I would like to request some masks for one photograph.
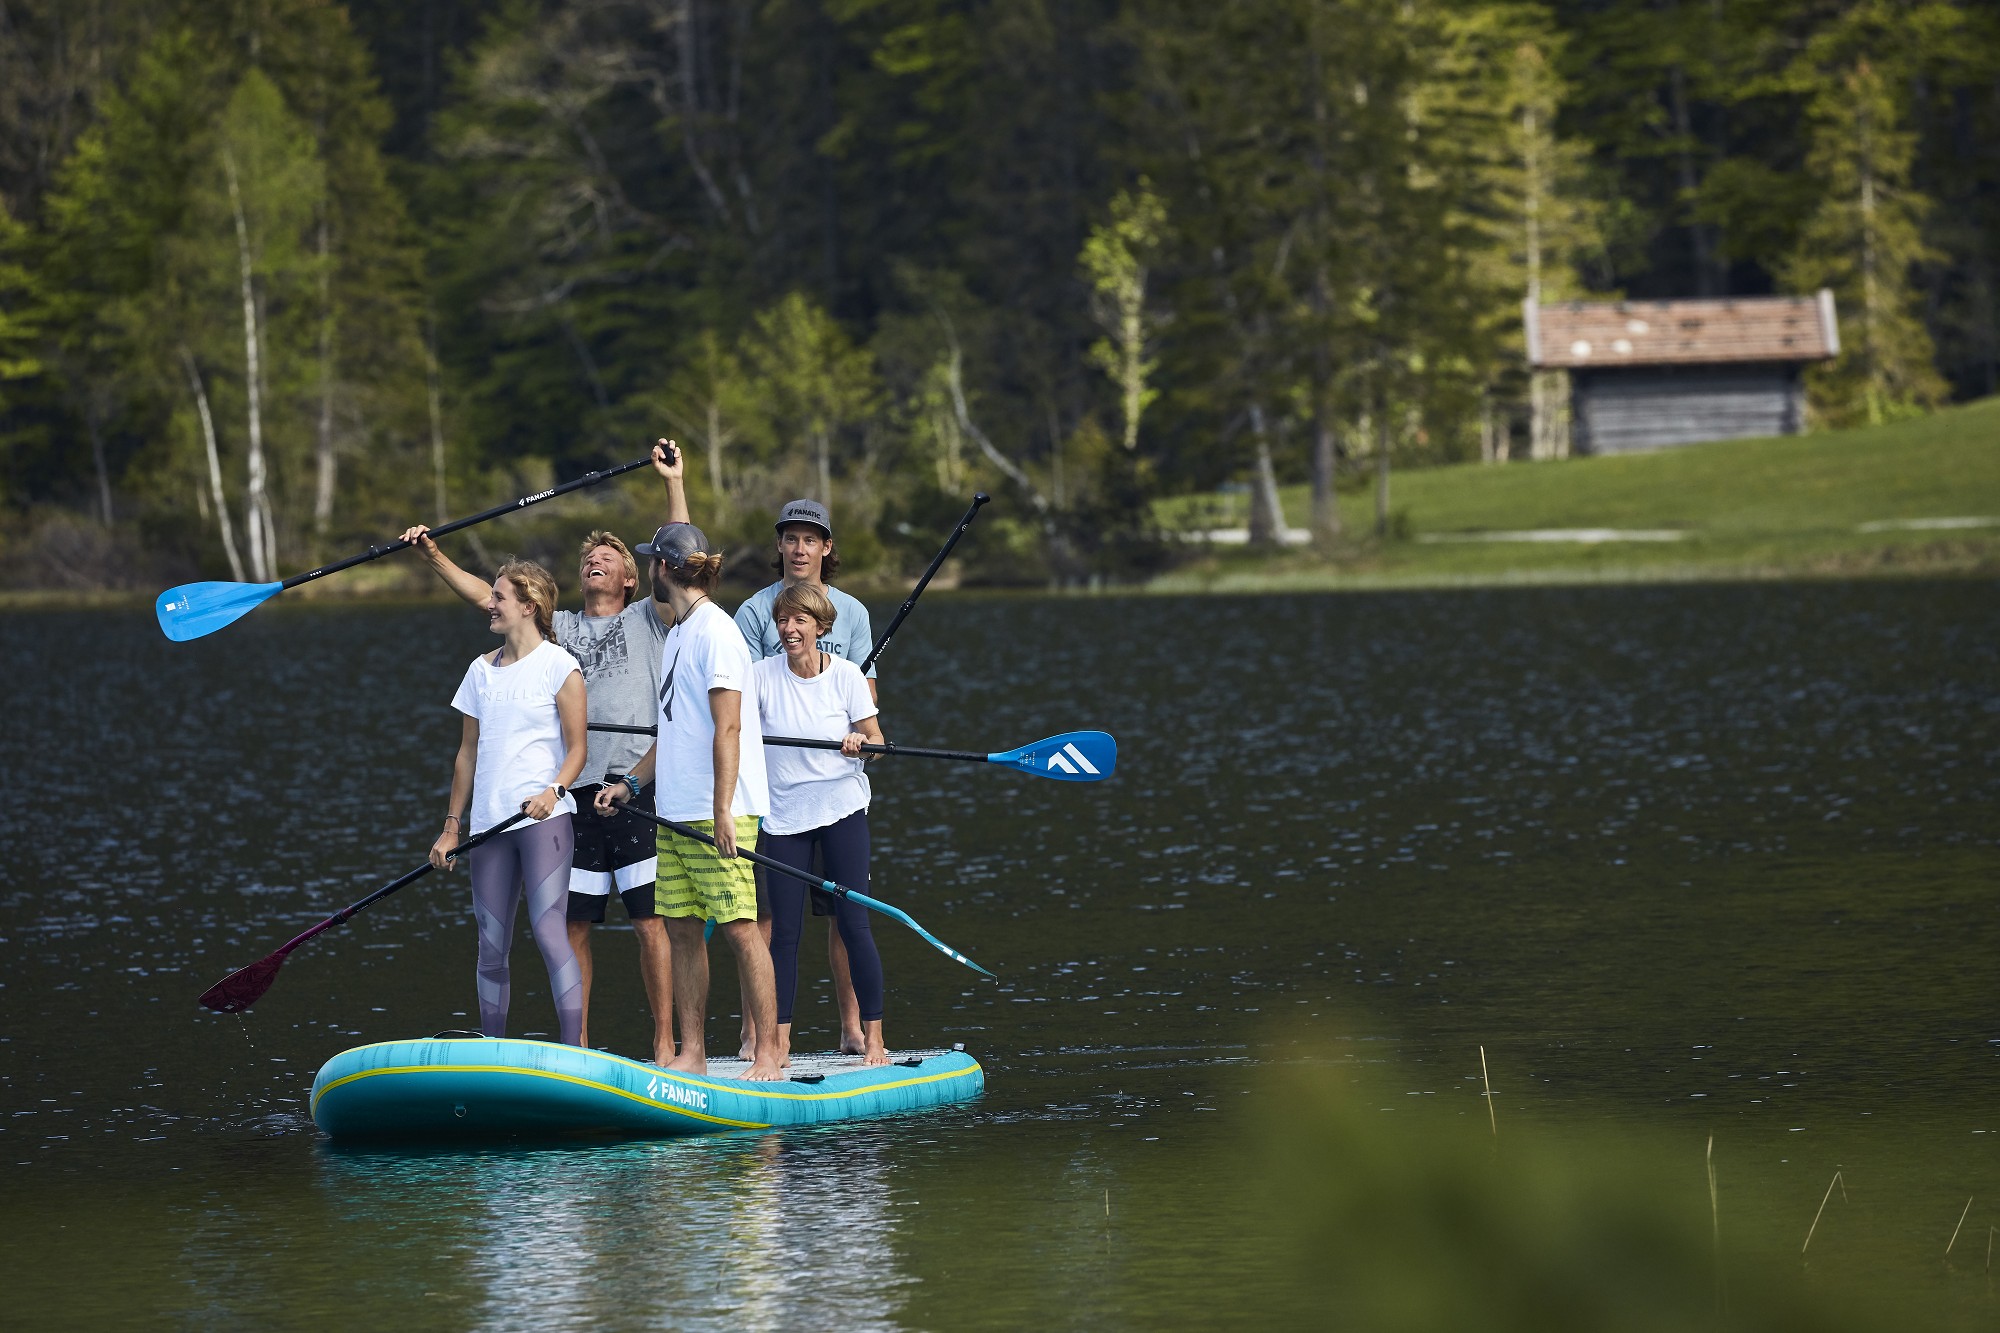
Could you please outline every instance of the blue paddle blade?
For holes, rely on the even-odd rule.
[[[1010,766],[1034,775],[1063,781],[1080,782],[1100,781],[1114,774],[1117,755],[1116,741],[1110,734],[1100,731],[1078,731],[1055,736],[1009,752],[989,754],[987,762]]]
[[[840,891],[840,896],[897,919],[914,931],[927,942],[953,960],[990,978],[993,974],[943,942],[920,925],[906,912],[853,890],[849,889]],[[824,881],[822,886],[831,891],[840,890],[840,886]]]
[[[228,625],[283,589],[281,582],[257,584],[217,581],[181,585],[163,592],[156,600],[156,614],[162,630],[171,641],[183,642],[202,637]]]

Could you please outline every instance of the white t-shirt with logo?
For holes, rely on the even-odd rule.
[[[858,722],[879,713],[863,676],[853,661],[828,655],[825,669],[808,680],[793,673],[785,655],[763,658],[753,667],[763,734],[808,739],[842,740]],[[771,810],[762,827],[774,834],[795,834],[823,828],[869,806],[871,791],[862,761],[833,751],[781,746],[766,746]]]
[[[769,810],[765,755],[750,651],[731,617],[710,601],[702,600],[682,623],[670,629],[662,646],[655,780],[655,810],[661,817],[687,822],[714,818],[714,724],[709,694],[712,689],[736,690],[742,694],[738,775],[731,807],[732,816],[765,815]]]
[[[520,660],[499,668],[492,665],[493,653],[482,654],[469,666],[451,706],[479,723],[471,823],[465,834],[483,831],[517,812],[525,801],[555,783],[567,755],[555,698],[571,674],[581,672],[575,657],[556,644],[545,640]],[[551,813],[575,813],[575,800],[565,794]]]

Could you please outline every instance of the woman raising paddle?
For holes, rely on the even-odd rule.
[[[764,658],[752,667],[763,730],[768,734],[842,742],[841,751],[773,747],[766,754],[771,812],[763,823],[760,851],[801,871],[811,871],[817,849],[824,877],[866,894],[869,881],[870,835],[866,811],[872,794],[860,757],[860,745],[883,743],[868,680],[853,662],[820,649],[819,642],[832,630],[838,614],[826,592],[809,581],[782,587],[771,605],[772,618],[782,654]],[[862,1026],[863,1065],[881,1065],[889,1061],[883,1037],[884,984],[882,967],[865,907],[814,888],[815,898],[825,898],[844,946]],[[782,874],[765,877],[772,924],[770,947],[775,978],[779,1048],[789,1058],[799,944],[808,887]]]
[[[500,567],[486,605],[489,629],[505,638],[501,647],[472,661],[451,705],[464,716],[445,827],[430,852],[431,864],[449,870],[449,855],[466,833],[491,827],[520,809],[537,822],[508,829],[470,853],[473,905],[479,936],[476,980],[482,1032],[489,1037],[505,1037],[510,997],[509,952],[515,910],[525,888],[531,929],[549,973],[563,1043],[580,1044],[583,1008],[580,969],[568,939],[565,919],[573,844],[571,785],[582,770],[586,754],[586,693],[578,661],[553,641],[552,622],[558,592],[551,574],[532,562],[514,561]],[[462,813],[473,796],[470,826]]]

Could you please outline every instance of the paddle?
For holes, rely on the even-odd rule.
[[[196,582],[171,588],[156,598],[156,614],[162,630],[171,641],[183,642],[199,638],[225,627],[280,592],[402,550],[413,543],[400,539],[386,545],[373,547],[356,556],[275,582],[254,584],[225,581]],[[609,479],[652,462],[649,456],[588,474],[558,486],[430,529],[431,537],[439,537]]]
[[[436,868],[428,862],[348,906],[289,941],[268,956],[227,976],[198,997],[198,1003],[212,1010],[228,1013],[241,1012],[249,1008],[267,992],[289,953],[326,930],[345,922],[359,912],[429,873]],[[460,842],[447,856],[454,859],[489,838],[527,817],[525,812],[518,812],[505,820]]]
[[[862,753],[954,760],[1002,765],[1028,774],[1068,782],[1095,782],[1110,777],[1115,772],[1117,749],[1115,738],[1102,731],[1067,732],[1009,751],[992,753],[911,747],[890,743],[861,745]],[[834,750],[842,749],[841,741],[773,736],[764,736],[763,743],[767,745]],[[633,734],[653,735],[657,729],[648,726],[589,723],[588,730]]]
[[[989,753],[908,747],[890,743],[861,745],[862,753],[956,760],[1003,765],[1028,774],[1069,782],[1096,782],[1113,775],[1116,766],[1116,741],[1110,734],[1100,731],[1067,732],[1011,751]],[[764,744],[801,748],[841,750],[840,741],[770,736],[764,736]]]
[[[820,888],[834,895],[854,902],[900,921],[945,955],[988,978],[994,975],[937,938],[902,910],[829,880],[821,880],[774,859],[738,846],[737,856],[775,872]],[[661,817],[650,811],[621,800],[614,800],[614,804],[680,836],[714,846],[714,838],[689,826]]]
[[[860,667],[864,675],[885,650],[900,625],[910,612],[926,587],[975,518],[980,508],[991,500],[986,493],[976,493],[971,504],[887,627],[877,639]]]

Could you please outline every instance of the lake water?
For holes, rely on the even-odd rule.
[[[1089,787],[906,758],[876,765],[876,892],[1000,975],[987,983],[882,921],[892,1045],[965,1044],[988,1068],[988,1094],[972,1105],[841,1128],[672,1142],[396,1154],[331,1149],[305,1111],[313,1070],[343,1047],[469,1025],[473,940],[463,878],[434,876],[300,950],[250,1016],[213,1016],[193,1001],[210,982],[421,860],[440,814],[457,727],[447,703],[484,625],[457,609],[272,605],[206,640],[169,645],[144,613],[23,614],[0,620],[0,670],[13,685],[0,751],[15,788],[0,825],[0,1322],[212,1326],[396,1321],[412,1327],[1191,1326],[1248,1319],[1324,1323],[1311,1268],[1267,1188],[1274,1071],[1351,1064],[1443,1125],[1490,1137],[1478,1052],[1484,1046],[1500,1133],[1638,1135],[1682,1152],[1707,1222],[1704,1144],[1714,1138],[1724,1229],[1800,1241],[1835,1170],[1845,1186],[1818,1224],[1803,1282],[1835,1295],[1850,1281],[1923,1309],[1927,1326],[1991,1327],[1998,1307],[1981,1257],[2000,1222],[2000,853],[2000,602],[1991,583],[1713,586],[1212,599],[934,597],[911,619],[881,667],[885,730],[906,743],[997,750],[1077,727],[1119,736],[1119,775]],[[592,1037],[638,1056],[649,1032],[628,931],[600,929]],[[523,930],[515,958],[514,1033],[553,1025],[542,968]],[[818,928],[808,933],[799,1044],[825,1044]],[[732,1027],[733,976],[719,965],[712,1046]]]

